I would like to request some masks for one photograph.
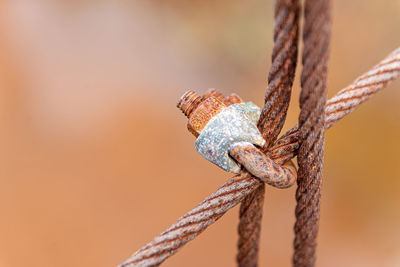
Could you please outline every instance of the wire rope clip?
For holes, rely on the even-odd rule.
[[[181,98],[177,105],[189,119],[188,124],[189,131],[197,137],[195,144],[196,150],[206,159],[228,172],[239,173],[241,169],[240,165],[229,156],[229,149],[233,144],[245,142],[254,145],[263,146],[265,141],[257,127],[257,122],[261,114],[261,110],[258,106],[251,102],[244,103],[237,95],[233,94],[226,98],[214,89],[210,89],[202,98],[193,91],[186,92]]]

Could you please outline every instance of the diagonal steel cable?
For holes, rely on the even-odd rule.
[[[201,233],[209,226],[221,217],[227,211],[243,201],[244,198],[258,188],[258,180],[243,172],[222,185],[219,189],[203,200],[200,204],[180,218],[176,222],[146,245],[133,254],[131,257],[121,264],[121,267],[144,266],[156,266],[160,264],[169,257],[175,254],[181,247]],[[350,85],[336,94],[333,98],[328,101],[325,110],[325,128],[329,128],[346,115],[354,111],[357,106],[364,102],[386,86],[392,81],[400,76],[400,48],[398,48],[385,59],[365,74],[361,76]],[[295,126],[278,139],[267,153],[278,164],[282,164],[296,156],[298,148],[298,128]]]
[[[318,228],[319,224],[321,191],[325,140],[325,110],[327,90],[327,82],[331,25],[330,0],[306,0],[304,8],[304,25],[303,40],[304,44],[302,60],[303,66],[301,77],[301,84],[299,124],[298,177],[297,181],[296,200],[297,204],[295,209],[296,221],[294,227],[295,236],[294,244],[293,267],[310,267],[315,266]]]
[[[266,90],[264,107],[258,123],[258,127],[266,142],[264,148],[265,152],[271,144],[275,141],[283,126],[289,105],[291,95],[291,91],[296,69],[299,25],[299,17],[300,9],[298,0],[277,0],[275,6],[274,45],[272,53],[272,61],[271,68],[268,75],[268,86]],[[260,180],[259,188],[245,198],[240,207],[238,231],[239,235],[237,260],[238,266],[257,266],[260,234],[265,190],[264,185]]]

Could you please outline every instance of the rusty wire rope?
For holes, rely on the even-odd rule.
[[[234,176],[231,180],[223,184],[220,188],[205,199],[197,206],[179,219],[166,230],[132,255],[131,257],[121,264],[121,267],[136,266],[156,266],[160,264],[169,257],[176,253],[178,249],[201,233],[210,225],[220,218],[227,211],[243,201],[246,197],[259,188],[259,181],[246,172],[243,172],[238,175]],[[357,79],[350,85],[339,92],[332,98],[327,103],[325,110],[325,129],[329,128],[346,115],[352,112],[360,105],[386,86],[400,75],[400,48],[398,48],[377,65]],[[266,154],[274,160],[276,164],[282,164],[296,156],[299,145],[298,140],[298,127],[296,126],[278,139],[270,148]]]
[[[272,53],[272,62],[268,77],[268,86],[266,90],[264,107],[258,123],[258,127],[266,142],[263,151],[267,151],[269,146],[275,141],[283,126],[290,101],[292,87],[295,74],[297,59],[300,5],[298,0],[277,0],[275,5],[274,16],[275,21],[274,30],[274,45]],[[238,266],[257,266],[261,226],[265,189],[265,185],[260,180],[259,187],[253,192],[244,198],[240,206],[238,231],[239,236],[238,243],[238,252],[236,258]],[[233,150],[231,154],[238,162],[240,154],[235,155]],[[249,171],[252,166],[243,166]],[[252,172],[253,175],[260,177],[257,173]],[[260,162],[246,160],[243,162]],[[288,186],[292,183],[286,183]]]
[[[272,62],[268,77],[268,86],[266,90],[264,107],[258,123],[258,127],[263,136],[266,141],[265,149],[274,143],[283,126],[289,105],[292,86],[295,74],[297,59],[297,50],[299,26],[299,15],[300,9],[298,0],[277,0],[275,8],[274,43],[272,54]]]
[[[293,267],[310,267],[315,266],[318,228],[320,213],[320,205],[325,139],[325,108],[326,102],[330,36],[331,27],[330,0],[306,0],[304,4],[304,19],[303,40],[304,46],[302,56],[303,67],[301,77],[301,83],[300,106],[298,139],[299,145],[297,160],[299,164],[296,195],[297,204],[295,210],[296,221],[294,227],[295,236],[294,244]]]

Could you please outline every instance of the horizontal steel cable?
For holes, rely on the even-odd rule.
[[[133,266],[156,266],[160,264],[169,257],[176,253],[178,249],[194,238],[222,216],[227,211],[238,204],[248,195],[258,188],[259,181],[246,172],[243,172],[238,175],[234,176],[231,180],[223,184],[220,188],[205,199],[197,206],[179,219],[165,231],[155,238],[149,243],[140,249],[121,265],[122,267]],[[332,99],[327,102],[326,113],[326,128],[330,128],[339,120],[346,115],[354,111],[356,107],[374,95],[380,90],[387,86],[389,82],[400,76],[400,48],[398,48],[379,64],[353,82],[352,84],[339,92]],[[277,140],[267,154],[274,160],[276,164],[282,165],[296,155],[298,147],[298,128],[294,127]]]

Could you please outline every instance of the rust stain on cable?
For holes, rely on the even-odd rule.
[[[201,233],[210,225],[220,218],[224,213],[241,202],[246,197],[259,187],[259,181],[246,173],[240,173],[224,184],[216,191],[211,195],[202,201],[199,205],[176,221],[173,225],[135,253],[120,266],[124,267],[133,266],[156,266],[160,264],[169,257],[173,255],[181,247]],[[371,93],[370,97],[389,84],[389,82],[400,76],[400,48],[398,48],[384,60],[346,88],[352,88],[359,87],[352,93],[357,94],[358,90]],[[278,139],[267,153],[277,164],[281,165],[295,156],[298,149],[298,130],[296,126]],[[342,98],[345,94],[344,89],[327,102],[326,113],[326,128],[330,127],[344,116],[355,110],[355,107],[367,99],[360,97],[363,101],[358,101],[356,105],[350,101],[343,100],[343,106],[339,106],[331,103]],[[366,82],[362,77],[373,75],[368,78],[375,77],[361,87],[358,81],[363,80]],[[347,107],[350,110],[342,116],[334,115]],[[387,76],[381,74],[383,70],[392,74]],[[375,81],[379,81],[379,85],[375,84]],[[375,85],[367,85],[371,83]],[[335,123],[327,123],[331,121]]]

